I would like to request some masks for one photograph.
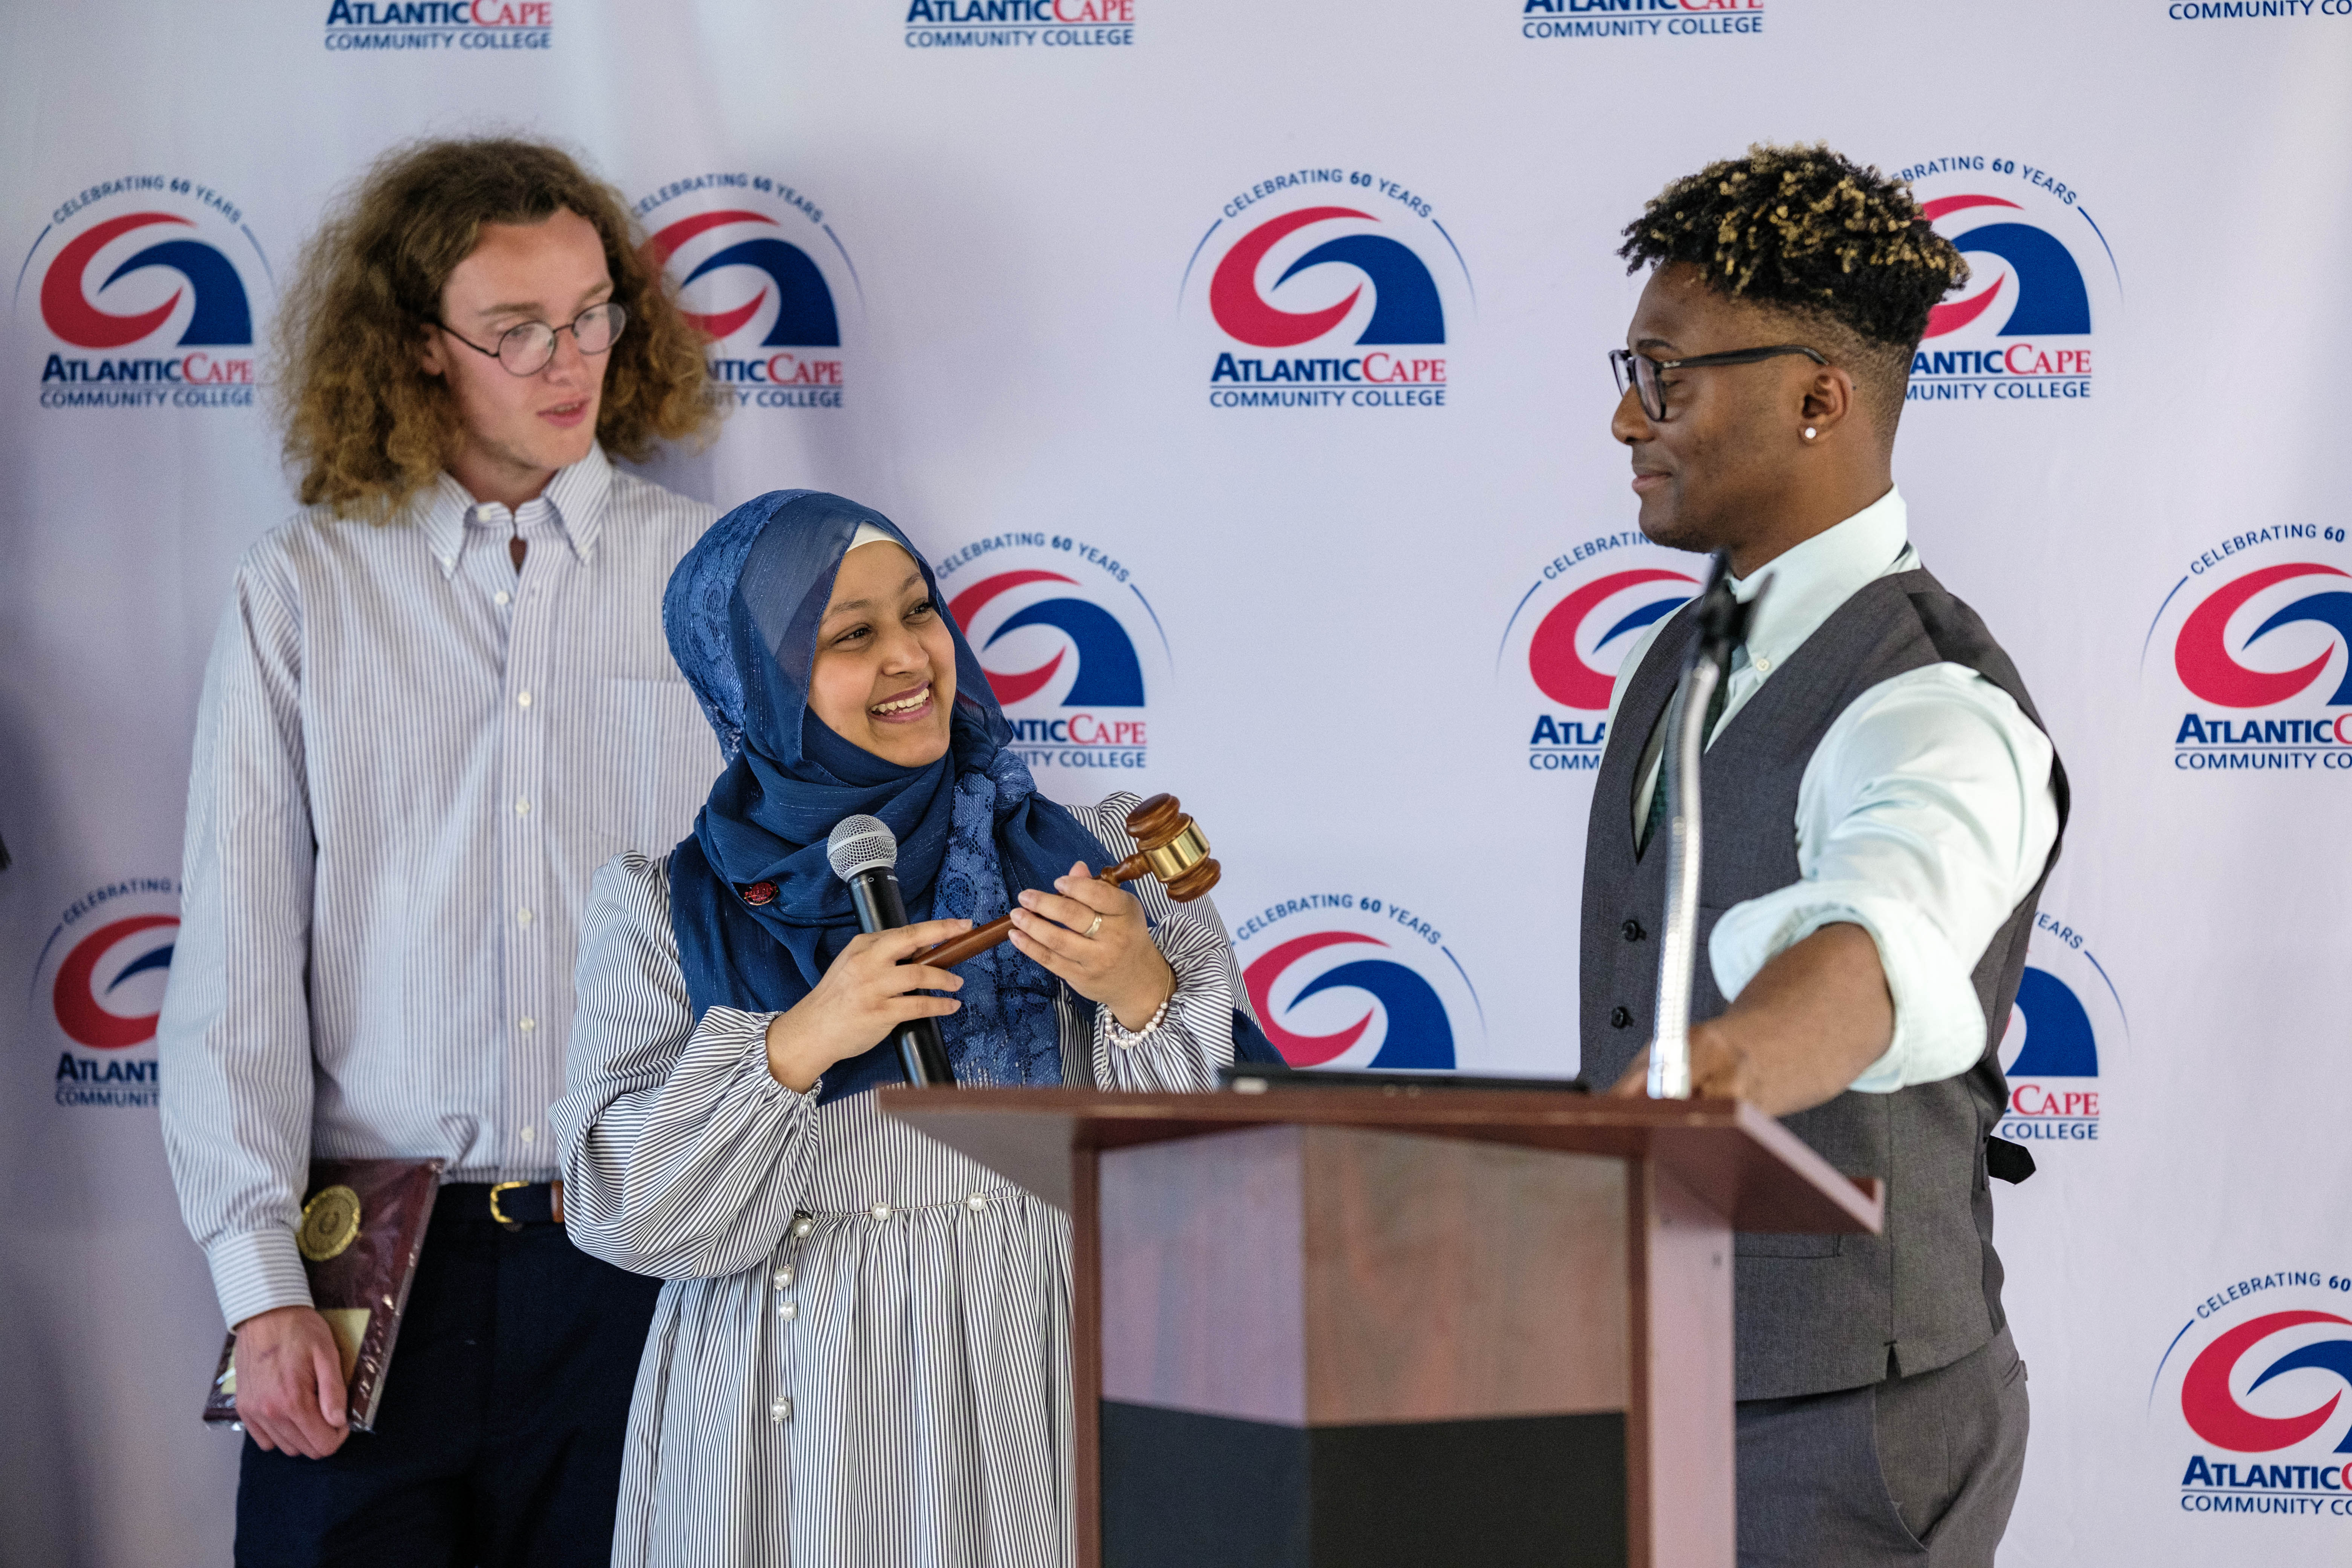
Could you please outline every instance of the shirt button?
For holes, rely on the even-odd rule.
[[[530,804],[526,798],[518,797],[515,803],[515,810],[518,815],[527,815],[530,808]]]
[[[770,1414],[772,1424],[782,1424],[791,1418],[793,1406],[790,1398],[779,1398],[772,1404]]]
[[[517,918],[519,925],[527,927],[531,924],[534,919],[534,912],[530,908],[521,908],[517,912]]]
[[[1771,658],[1766,657],[1754,659],[1754,668],[1760,673],[1769,673],[1772,666]]]
[[[527,689],[518,693],[517,701],[520,706],[528,709],[531,703],[531,695]]]
[[[793,1271],[788,1265],[775,1268],[772,1275],[772,1283],[779,1289],[791,1285],[794,1277]]]
[[[511,596],[509,592],[501,590],[494,594],[494,602],[497,605],[505,606],[510,603]]]
[[[888,1221],[892,1212],[891,1206],[886,1202],[877,1202],[869,1210],[870,1216],[877,1222]]]
[[[796,1301],[788,1300],[781,1304],[778,1309],[779,1314],[782,1318],[788,1321],[796,1320],[798,1313]]]
[[[1630,918],[1624,921],[1621,929],[1624,940],[1630,942],[1643,940],[1646,933],[1643,927],[1637,920]]]
[[[1622,1029],[1630,1026],[1633,1021],[1633,1015],[1628,1008],[1621,1005],[1612,1008],[1610,1016],[1612,1026]]]
[[[519,1137],[521,1142],[528,1144],[533,1142],[535,1135],[535,1129],[530,1126],[523,1126],[519,1131]]]
[[[795,1220],[792,1227],[792,1235],[796,1238],[804,1239],[812,1233],[814,1226],[814,1220],[804,1215]]]
[[[983,1211],[987,1205],[987,1199],[984,1194],[975,1193],[969,1195],[965,1201],[967,1208],[975,1213]]]
[[[534,1032],[537,1026],[535,1018],[528,1016],[519,1018],[517,1026],[520,1033],[529,1034]]]

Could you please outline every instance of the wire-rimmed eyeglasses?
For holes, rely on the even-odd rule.
[[[617,302],[608,301],[586,309],[571,322],[560,327],[538,321],[525,321],[504,331],[495,348],[486,348],[462,336],[437,320],[433,323],[446,334],[477,352],[497,359],[510,374],[530,377],[544,369],[554,356],[559,331],[571,331],[583,355],[597,355],[611,350],[628,321],[626,310]]]
[[[1628,350],[1611,350],[1608,355],[1621,398],[1629,387],[1636,389],[1643,410],[1652,420],[1662,421],[1668,417],[1662,377],[1667,372],[1691,368],[1743,364],[1790,354],[1801,354],[1823,366],[1829,363],[1824,355],[1811,347],[1795,344],[1782,344],[1662,361]]]

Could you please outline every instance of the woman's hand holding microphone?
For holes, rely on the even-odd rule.
[[[959,991],[964,980],[950,970],[908,962],[923,951],[972,928],[968,920],[937,920],[853,938],[808,995],[772,1021],[765,1036],[769,1070],[784,1087],[805,1093],[834,1063],[863,1054],[911,1018],[949,1016],[961,1009],[960,1001],[924,993]],[[1174,993],[1176,976],[1153,941],[1140,902],[1117,885],[1097,880],[1081,861],[1054,884],[1057,891],[1024,890],[1012,914],[1013,947],[1089,1000],[1107,1008],[1129,1031],[1140,1031]]]
[[[902,962],[971,928],[971,921],[957,919],[931,921],[853,938],[806,996],[771,1022],[765,1037],[769,1070],[779,1082],[797,1092],[806,1092],[830,1066],[869,1050],[906,1022],[919,1017],[944,1017],[960,1010],[961,1004],[951,997],[923,994],[931,991],[955,992],[964,984],[953,971]]]

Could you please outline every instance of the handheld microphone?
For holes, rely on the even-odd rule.
[[[857,815],[845,818],[829,835],[827,852],[832,869],[848,885],[862,931],[869,933],[905,927],[908,922],[895,869],[898,845],[888,826],[870,816]],[[893,1035],[908,1082],[918,1087],[955,1087],[956,1081],[936,1018],[913,1018],[898,1026]]]

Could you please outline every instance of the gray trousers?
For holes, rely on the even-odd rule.
[[[1739,1403],[1737,1407],[1738,1561],[1740,1568],[1990,1568],[2020,1486],[2029,1428],[2026,1370],[2005,1327],[1986,1345],[1946,1367],[1864,1387],[1816,1395]]]

